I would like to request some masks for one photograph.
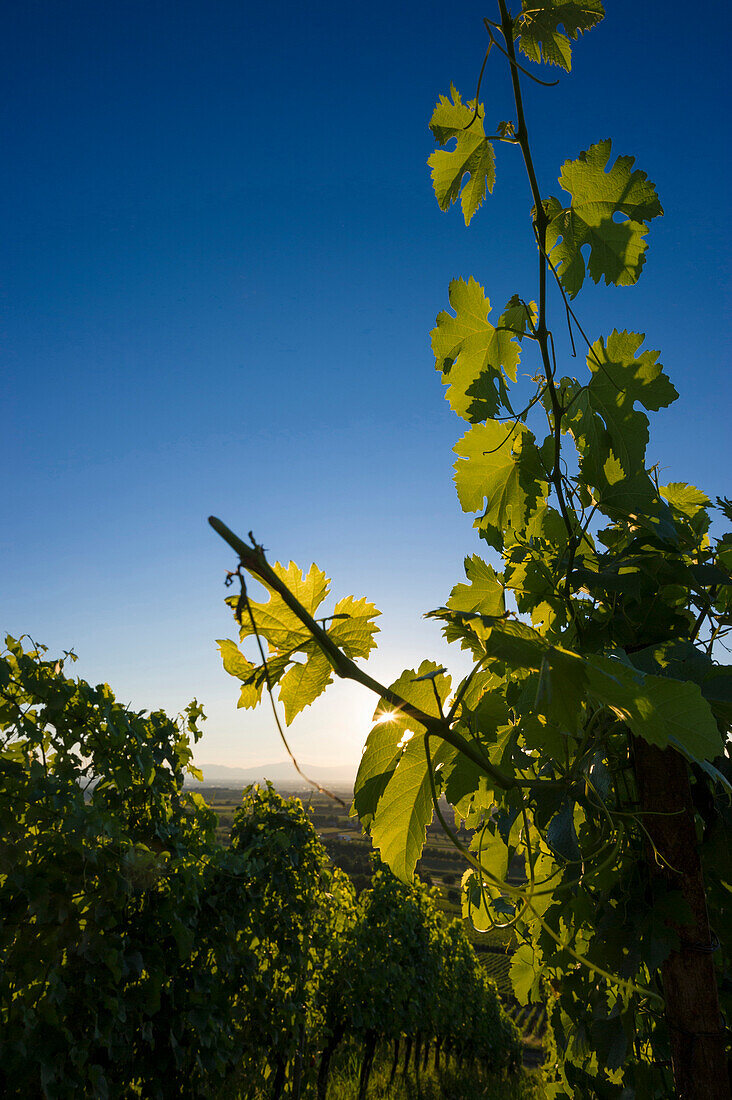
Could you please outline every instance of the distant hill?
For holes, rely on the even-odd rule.
[[[186,786],[191,787],[209,786],[226,787],[237,787],[269,779],[274,785],[296,790],[308,786],[298,774],[290,761],[281,761],[254,767],[245,768],[203,763],[197,765],[203,773],[203,780],[202,784],[190,776],[186,777]],[[325,767],[313,765],[301,764],[302,770],[311,778],[322,785],[352,788],[355,776],[355,769],[344,766],[336,767]]]

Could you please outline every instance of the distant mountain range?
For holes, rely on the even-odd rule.
[[[280,786],[290,789],[306,788],[307,786],[290,761],[282,761],[248,768],[202,763],[197,765],[203,773],[203,785],[189,775],[186,779],[186,786],[191,787],[209,786],[226,787],[239,787],[268,779],[276,786]],[[355,776],[355,769],[346,766],[328,767],[300,764],[306,775],[324,786],[346,787],[352,789]]]

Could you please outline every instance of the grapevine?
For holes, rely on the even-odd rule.
[[[454,279],[432,335],[432,349],[451,409],[469,425],[455,447],[456,492],[487,550],[465,558],[466,577],[430,615],[441,623],[446,638],[471,654],[474,668],[454,689],[448,671],[430,660],[382,686],[358,664],[374,647],[376,609],[364,599],[344,598],[322,619],[329,583],[322,570],[270,565],[260,545],[240,539],[215,517],[209,521],[267,593],[239,641],[254,632],[269,644],[266,660],[250,661],[233,641],[220,642],[225,669],[242,682],[241,706],[255,706],[265,689],[278,690],[288,723],[327,688],[334,675],[357,681],[379,698],[355,785],[354,810],[383,860],[404,883],[411,882],[431,819],[443,795],[470,832],[462,906],[477,928],[510,927],[515,938],[511,977],[518,1000],[547,1004],[559,1050],[551,1071],[553,1095],[605,1095],[730,1097],[726,1061],[729,976],[730,792],[729,730],[732,717],[732,669],[719,663],[720,645],[732,627],[732,533],[717,534],[712,520],[732,520],[731,504],[682,481],[663,485],[648,451],[650,417],[678,399],[676,390],[641,333],[588,334],[575,302],[587,280],[619,287],[635,286],[646,264],[651,223],[664,213],[653,182],[604,138],[561,166],[559,195],[544,190],[532,148],[521,85],[542,62],[569,71],[574,44],[604,18],[600,0],[523,0],[516,15],[498,0],[498,19],[483,21],[488,41],[475,99],[464,101],[457,88],[439,99],[429,124],[438,147],[429,159],[437,202],[444,211],[458,201],[468,226],[497,184],[496,144],[524,160],[529,231],[537,251],[537,286],[508,293],[498,315],[475,277]],[[483,71],[490,57],[506,64],[514,117],[484,129],[493,108],[478,101]],[[568,324],[573,352],[585,355],[584,373],[574,373],[555,336],[557,325]],[[514,857],[523,858],[526,882],[518,886],[506,880]],[[535,360],[531,379],[517,369]]]

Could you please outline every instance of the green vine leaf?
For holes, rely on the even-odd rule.
[[[451,610],[473,612],[489,615],[500,616],[505,612],[504,586],[501,579],[494,569],[477,555],[473,555],[464,559],[465,571],[469,584],[460,583],[453,587],[446,606]]]
[[[711,506],[711,501],[705,492],[687,483],[675,482],[664,486],[660,486],[660,494],[668,503],[677,521],[683,518],[691,529],[693,542],[698,542],[708,532],[710,525],[710,517],[707,509]]]
[[[391,691],[426,714],[439,718],[440,713],[435,692],[439,695],[441,703],[445,702],[449,694],[451,683],[451,677],[446,675],[443,667],[426,659],[420,665],[417,671],[410,669],[405,671],[390,687]],[[373,719],[376,724],[385,722],[401,731],[401,736],[409,732],[424,734],[424,726],[404,710],[395,708],[386,700],[382,699],[377,706]]]
[[[463,104],[459,92],[451,85],[452,102],[447,96],[441,96],[435,108],[429,125],[437,142],[443,146],[454,139],[456,144],[452,150],[437,150],[427,159],[432,171],[433,187],[440,209],[446,211],[460,197],[466,227],[482,202],[487,191],[492,192],[495,181],[495,156],[492,143],[485,136],[482,109],[473,102]],[[463,188],[463,179],[467,174],[468,181]]]
[[[317,641],[280,594],[262,579],[258,578],[269,594],[269,599],[260,602],[249,599],[249,608],[240,605],[239,596],[230,596],[226,601],[240,616],[240,640],[257,634],[266,643],[269,652],[265,664],[258,665],[247,659],[233,641],[218,640],[225,671],[243,682],[238,706],[248,708],[257,706],[268,681],[271,687],[279,686],[279,697],[284,709],[286,722],[289,726],[297,715],[323,693],[332,681],[332,665]],[[323,627],[333,641],[350,659],[367,658],[375,645],[374,636],[380,630],[373,621],[380,613],[371,602],[350,596],[338,600],[333,614],[322,618]],[[329,591],[330,582],[325,573],[313,564],[306,575],[294,562],[285,567],[278,562],[271,568],[308,614],[315,617]]]
[[[504,528],[523,529],[545,500],[548,488],[533,434],[525,425],[490,421],[485,424],[474,425],[454,447],[458,459],[454,466],[456,487],[461,506],[465,512],[484,511],[477,524],[490,545],[498,545]]]
[[[242,687],[238,704],[238,708],[255,708],[260,701],[265,680],[260,668],[244,656],[234,642],[228,639],[217,640],[224,668],[226,672],[242,681]]]
[[[597,699],[607,704],[628,726],[635,735],[663,749],[673,747],[692,762],[713,761],[723,750],[722,738],[708,702],[703,697],[698,685],[691,682],[644,674],[618,658],[588,657],[586,662],[589,692]]]
[[[329,635],[344,652],[352,659],[367,658],[376,645],[374,636],[381,629],[372,621],[381,614],[375,606],[364,598],[357,599],[351,596],[340,599],[335,605],[332,623],[328,630]]]
[[[457,279],[450,281],[449,301],[455,315],[443,310],[437,316],[435,329],[431,333],[432,347],[436,362],[436,369],[442,372],[442,379],[447,387],[445,396],[453,411],[471,423],[481,422],[496,415],[501,407],[511,410],[507,392],[506,380],[516,381],[520,352],[516,333],[494,328],[487,319],[491,307],[483,288],[473,277],[468,281]],[[518,332],[524,332],[519,326],[518,308],[510,314],[517,322]],[[522,306],[524,320],[526,311]]]
[[[370,831],[374,846],[380,850],[382,858],[402,881],[410,883],[425,840],[427,826],[432,818],[432,801],[424,742],[424,726],[403,710],[395,709],[385,700],[381,700],[374,715],[375,724],[369,736],[356,779],[354,809],[364,827]],[[407,669],[391,687],[392,691],[425,713],[438,717],[440,713],[437,698],[443,703],[449,695],[451,679],[440,665],[424,660],[417,671]],[[435,770],[440,768],[457,754],[446,742],[440,742],[432,751]]]
[[[284,708],[286,723],[290,725],[298,713],[320,696],[332,681],[332,667],[328,659],[315,642],[306,651],[305,663],[293,662],[279,681],[279,698]]]
[[[498,322],[498,328],[506,327],[515,333],[520,342],[525,334],[534,332],[538,318],[538,309],[536,301],[525,302],[515,293],[509,300]]]
[[[582,475],[602,510],[611,515],[637,513],[657,499],[658,493],[646,471],[645,456],[648,439],[648,418],[636,408],[637,404],[654,411],[671,404],[679,396],[657,361],[659,352],[638,350],[644,339],[642,334],[613,331],[606,342],[602,338],[593,344],[587,356],[587,364],[592,376],[588,385],[580,387],[568,380],[564,383],[569,405],[566,422],[578,448]]]
[[[624,654],[611,657],[592,655],[586,657],[549,642],[536,631],[522,623],[497,620],[490,630],[485,645],[487,653],[499,659],[511,668],[531,669],[540,673],[533,709],[556,719],[571,729],[571,714],[576,725],[584,696],[603,703],[626,723],[633,734],[661,748],[673,747],[692,762],[713,761],[723,750],[722,738],[710,706],[697,684],[644,673],[630,664]]]
[[[400,880],[407,883],[411,882],[426,839],[426,830],[433,817],[433,809],[430,780],[423,736],[416,734],[407,744],[379,803],[370,830],[373,844],[380,852],[382,859]],[[432,746],[433,767],[438,770],[457,756],[457,749],[443,741]]]
[[[570,41],[597,25],[604,16],[604,8],[599,0],[522,0],[522,9],[514,21],[514,37],[525,56],[537,63],[543,62],[561,67],[567,71],[571,70],[571,46]],[[559,32],[559,27],[564,27],[564,33]]]
[[[536,948],[530,944],[521,944],[514,953],[511,959],[510,972],[511,983],[516,997],[521,1004],[526,1005],[532,999],[532,995],[539,995],[539,986],[541,971],[541,956],[537,957]]]
[[[253,625],[245,607],[241,616],[240,640],[257,633],[266,639],[272,651],[282,651],[296,647],[300,642],[305,643],[310,639],[310,632],[278,593],[262,582],[269,593],[269,599],[263,602],[249,601],[254,621]],[[286,567],[277,562],[272,569],[309,614],[314,615],[329,592],[330,583],[325,573],[313,563],[306,576],[293,561]],[[231,596],[227,600],[230,606],[236,607],[239,597]]]
[[[371,729],[364,747],[354,786],[354,800],[350,816],[357,816],[364,830],[368,831],[375,815],[378,804],[402,754],[401,742],[404,735],[403,729],[394,722],[380,722]]]
[[[647,245],[644,239],[651,219],[664,213],[655,189],[643,171],[633,169],[634,157],[620,156],[608,170],[612,141],[605,140],[591,146],[574,161],[568,161],[563,165],[559,181],[571,197],[571,205],[566,209],[557,198],[551,197],[545,205],[548,220],[546,246],[564,288],[570,298],[574,298],[582,287],[587,269],[595,284],[604,278],[606,284],[628,286],[637,282],[644,264]],[[587,268],[582,251],[587,245],[590,250]],[[625,220],[616,221],[616,215],[625,215]]]

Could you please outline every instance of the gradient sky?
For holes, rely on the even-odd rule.
[[[80,655],[74,672],[93,682],[106,681],[133,707],[179,711],[195,694],[210,714],[198,760],[244,766],[283,758],[269,712],[236,711],[237,684],[222,671],[214,639],[234,635],[222,582],[234,557],[205,523],[212,511],[243,535],[251,528],[276,560],[316,561],[333,579],[334,595],[367,595],[383,610],[381,646],[369,669],[387,683],[427,656],[464,668],[420,614],[444,601],[478,542],[453,493],[451,447],[464,430],[444,401],[427,340],[437,312],[446,306],[449,278],[475,275],[499,307],[515,292],[535,297],[535,256],[527,214],[530,203],[517,149],[500,148],[495,193],[467,231],[458,211],[438,212],[425,163],[434,145],[427,125],[435,100],[452,82],[472,96],[485,45],[481,21],[494,2],[251,3],[247,0],[5,0],[1,39],[3,149],[4,479],[0,550],[2,628]],[[632,154],[656,185],[667,216],[653,222],[645,271],[636,289],[590,288],[575,303],[592,338],[618,327],[647,333],[682,397],[654,420],[649,453],[667,480],[685,480],[729,496],[731,386],[725,332],[729,242],[728,6],[717,2],[700,22],[680,0],[608,0],[606,21],[575,47],[573,73],[553,89],[526,88],[527,111],[543,191],[556,194],[560,164],[595,141],[612,136],[614,153]],[[342,683],[296,721],[290,740],[302,760],[324,765],[356,762],[375,700]],[[481,90],[491,119],[512,118],[506,67],[492,58]]]

